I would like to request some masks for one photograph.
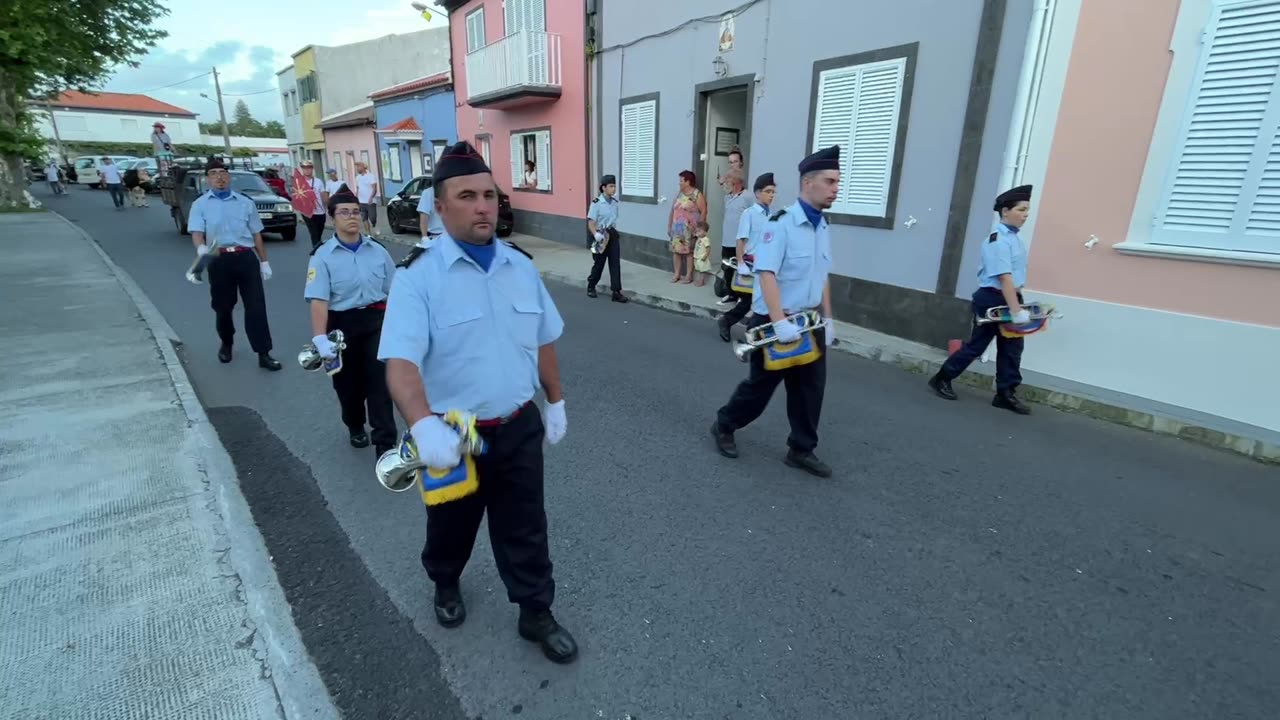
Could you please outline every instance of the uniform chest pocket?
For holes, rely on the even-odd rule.
[[[532,350],[538,348],[538,335],[544,312],[536,290],[516,290],[507,297],[508,323],[514,340],[526,350]]]
[[[802,249],[788,249],[780,268],[779,277],[786,280],[802,280],[808,276],[813,265],[814,259],[812,248],[804,248]]]

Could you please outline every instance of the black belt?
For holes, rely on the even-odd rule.
[[[360,311],[371,310],[385,311],[386,307],[386,300],[369,304],[369,305],[358,307],[340,311],[334,310],[334,313],[356,312]]]

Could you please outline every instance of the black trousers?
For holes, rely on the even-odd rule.
[[[601,279],[606,259],[608,263],[611,288],[612,292],[620,292],[622,288],[620,264],[620,245],[618,232],[613,228],[609,228],[605,231],[608,235],[608,244],[604,252],[593,256],[593,264],[588,279],[588,287],[594,288]]]
[[[237,302],[237,294],[244,305],[245,330],[252,348],[257,353],[270,352],[273,348],[265,304],[265,297],[258,256],[253,250],[231,253],[224,253],[210,263],[207,272],[211,297],[211,306],[216,316],[216,330],[222,343],[229,346],[233,344],[235,329],[233,312]]]
[[[385,364],[378,359],[379,342],[385,310],[367,308],[330,312],[328,316],[328,330],[342,330],[347,348],[342,351],[343,369],[332,377],[333,386],[339,399],[343,422],[352,433],[363,432],[367,420],[371,427],[371,439],[375,446],[394,447],[398,442],[393,405],[386,383]]]
[[[976,319],[985,315],[990,308],[1007,304],[1001,291],[991,288],[979,288],[973,295],[971,304],[975,319],[970,339],[945,361],[940,371],[941,377],[950,380],[959,376],[976,359],[984,352],[994,338],[997,344],[996,386],[1000,392],[1013,392],[1021,383],[1020,363],[1024,347],[1024,338],[1006,338],[999,333],[999,323],[977,324]],[[1018,292],[1018,300],[1022,303],[1022,295]]]
[[[487,452],[476,459],[479,488],[478,493],[459,500],[427,507],[427,536],[421,560],[429,578],[438,585],[449,586],[457,583],[470,557],[481,520],[487,510],[489,534],[496,565],[511,602],[532,610],[548,610],[553,603],[555,590],[548,544],[547,521],[544,507],[543,454],[544,425],[536,405],[527,406],[507,424],[479,429],[487,444]]]
[[[791,430],[786,444],[796,452],[809,452],[816,448],[818,441],[817,431],[825,389],[827,355],[824,330],[814,330],[814,340],[822,344],[822,353],[819,359],[809,364],[776,371],[764,370],[762,350],[754,351],[750,357],[748,378],[739,384],[727,404],[718,410],[718,421],[723,430],[732,432],[747,426],[763,413],[779,383],[784,383],[787,397],[786,409]],[[768,323],[768,316],[757,316],[749,324],[749,328]]]
[[[736,269],[726,266],[722,263],[724,282],[726,288],[731,288]],[[724,259],[736,258],[736,248],[728,247],[722,247],[721,257],[723,262]],[[731,291],[729,294],[733,294]]]
[[[306,217],[305,222],[310,236],[313,249],[322,243],[326,220],[327,215],[319,215],[313,214]]]

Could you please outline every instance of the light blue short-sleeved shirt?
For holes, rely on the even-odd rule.
[[[1019,289],[1025,287],[1028,259],[1027,252],[1023,241],[1017,229],[999,223],[994,231],[981,247],[981,266],[978,273],[979,287],[1000,289],[999,275],[1011,274],[1015,287]]]
[[[533,398],[539,388],[538,349],[559,339],[565,325],[533,262],[519,251],[496,239],[495,255],[487,273],[447,233],[437,238],[410,266],[398,269],[392,286],[379,345],[379,360],[402,359],[414,363],[420,370],[429,405],[438,414],[454,409],[470,412],[483,419],[506,416]]]
[[[354,252],[341,244],[335,235],[317,248],[310,258],[304,293],[304,299],[328,301],[330,311],[343,311],[362,307],[384,300],[388,297],[395,271],[393,258],[383,246],[363,235]]]
[[[737,239],[740,237],[737,233],[740,227],[740,221],[745,211],[755,203],[753,194],[744,190],[734,195],[725,195],[725,209],[723,222],[721,243],[723,248],[736,248]]]
[[[735,242],[736,248],[736,239],[744,239],[744,255],[753,255],[768,221],[769,211],[766,207],[756,202],[743,212],[739,220]]]
[[[828,222],[823,217],[816,228],[811,224],[797,201],[769,219],[754,250],[755,290],[751,310],[758,315],[768,315],[768,309],[759,286],[759,273],[774,272],[779,287],[782,310],[788,314],[820,306],[831,263],[831,247]]]
[[[234,191],[225,199],[218,199],[211,190],[193,201],[187,228],[189,232],[205,233],[207,245],[254,247],[254,235],[262,231],[263,227],[255,202],[247,196]]]
[[[422,191],[417,209],[420,214],[427,215],[427,232],[431,235],[439,235],[445,232],[440,216],[435,207],[435,198],[434,187],[428,187]]]
[[[602,231],[608,229],[616,227],[619,214],[619,204],[616,198],[608,198],[602,193],[591,204],[588,211],[587,219],[594,221],[598,230]]]

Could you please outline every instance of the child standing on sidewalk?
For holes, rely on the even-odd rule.
[[[711,253],[711,245],[709,237],[709,224],[703,220],[696,227],[694,234],[694,249],[693,253],[694,263],[694,269],[697,275],[695,286],[700,287],[704,286],[712,274]]]

